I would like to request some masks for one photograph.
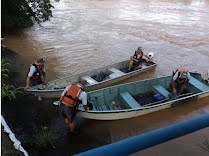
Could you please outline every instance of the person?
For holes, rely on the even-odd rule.
[[[170,84],[169,88],[173,94],[177,96],[177,97],[181,95],[182,95],[183,92],[186,88],[188,84],[190,78],[190,74],[186,68],[182,66],[180,67],[174,72],[173,71],[173,76],[171,81]]]
[[[131,60],[129,64],[128,71],[137,70],[135,69],[140,69],[142,68],[142,64],[143,62],[147,62],[147,60],[145,60],[150,58],[149,57],[143,54],[145,53],[142,52],[142,48],[140,47],[138,47],[137,51],[135,51],[134,55],[130,57]],[[147,58],[146,59],[142,58],[145,57]]]
[[[26,83],[25,90],[29,89],[30,87],[30,82],[32,86],[40,85],[41,84],[45,84],[46,82],[46,73],[44,65],[45,62],[43,58],[38,58],[35,63],[30,66],[29,71],[27,74]],[[42,99],[39,95],[38,97],[38,101],[42,101]]]
[[[87,95],[86,91],[85,93],[85,88],[87,84],[87,81],[82,79],[76,84],[74,84],[67,86],[61,95],[60,102],[60,112],[62,116],[64,119],[65,123],[69,129],[71,133],[77,133],[77,131],[75,129],[76,126],[75,119],[77,112],[77,106],[80,104],[82,104],[86,112],[90,110],[90,106],[88,106]]]

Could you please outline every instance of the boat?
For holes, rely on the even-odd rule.
[[[45,85],[39,85],[32,87],[31,88],[26,91],[28,91],[33,94],[40,96],[44,98],[59,98],[66,87],[70,84],[77,83],[78,79],[83,79],[87,81],[88,82],[86,90],[90,91],[106,87],[123,80],[127,79],[136,75],[143,72],[153,69],[157,66],[157,64],[152,62],[147,62],[142,64],[142,68],[134,71],[128,72],[128,65],[130,60],[126,60],[115,64],[95,69],[75,75],[68,76],[63,78],[54,80],[49,82]]]
[[[173,76],[167,76],[129,83],[110,87],[94,91],[88,92],[88,99],[94,106],[93,110],[85,112],[82,105],[78,107],[79,111],[78,116],[90,119],[99,120],[114,120],[125,119],[139,116],[161,110],[171,107],[178,104],[182,104],[189,100],[192,100],[204,97],[209,96],[209,84],[202,78],[201,74],[194,72],[190,72],[191,76],[187,88],[181,96],[177,98],[170,93],[168,89],[170,81]],[[57,102],[53,103],[57,105]]]

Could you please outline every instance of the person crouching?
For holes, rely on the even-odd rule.
[[[182,95],[183,92],[186,88],[188,84],[190,78],[190,74],[186,68],[181,66],[181,67],[178,68],[173,74],[172,80],[171,80],[169,88],[174,95],[178,96]]]
[[[78,80],[80,81],[76,84],[72,84],[65,88],[65,89],[61,95],[60,102],[60,112],[62,116],[64,119],[65,123],[69,129],[71,133],[77,133],[77,131],[75,131],[76,124],[75,122],[75,118],[78,111],[77,110],[78,105],[81,104],[82,104],[85,110],[85,111],[89,111],[89,109],[87,99],[87,93],[85,92],[85,88],[87,84],[87,81],[85,80]]]

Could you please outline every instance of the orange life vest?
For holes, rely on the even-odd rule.
[[[69,105],[71,107],[77,107],[80,103],[81,101],[79,100],[79,96],[82,90],[82,88],[75,84],[72,84],[63,97],[62,102],[65,104]]]

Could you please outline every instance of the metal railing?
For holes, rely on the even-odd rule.
[[[126,156],[137,152],[156,145],[163,143],[168,141],[185,135],[199,130],[204,128],[209,127],[209,114],[205,114],[194,118],[179,122],[169,126],[161,128],[142,134],[126,139],[110,144],[100,147],[84,152],[74,155],[77,156]]]

